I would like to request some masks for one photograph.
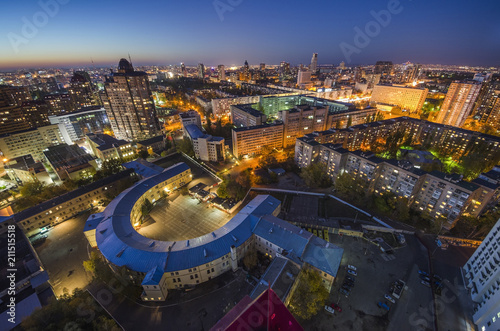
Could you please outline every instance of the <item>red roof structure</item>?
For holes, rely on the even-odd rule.
[[[289,311],[273,290],[267,289],[258,297],[252,301],[249,296],[245,296],[240,302],[210,329],[210,331],[225,331],[248,330],[258,331],[262,330],[273,331],[302,331],[304,330]]]

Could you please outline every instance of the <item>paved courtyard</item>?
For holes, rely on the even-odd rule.
[[[88,212],[66,221],[53,227],[46,233],[48,239],[42,244],[34,247],[49,275],[50,281],[56,296],[60,296],[66,293],[72,293],[75,288],[85,289],[92,277],[87,273],[83,267],[83,261],[89,259],[89,252],[90,246],[83,232],[85,222],[91,212]]]
[[[149,238],[166,241],[177,241],[195,238],[212,232],[227,223],[233,216],[218,209],[212,207],[207,203],[201,202],[197,199],[187,195],[183,196],[178,194],[169,199],[168,203],[164,201],[159,202],[151,212],[149,220],[137,231],[142,235]]]

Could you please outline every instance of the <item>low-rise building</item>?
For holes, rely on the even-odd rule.
[[[90,133],[85,136],[86,141],[86,145],[91,154],[98,158],[102,162],[108,161],[114,159],[119,159],[130,158],[135,154],[135,150],[130,142],[124,140],[120,140],[106,134],[100,134]]]
[[[52,183],[52,180],[44,167],[42,162],[36,162],[31,155],[25,155],[7,161],[4,165],[5,166],[5,170],[10,179],[18,183],[19,184],[23,184],[35,181],[36,180],[48,184]]]
[[[23,231],[29,237],[38,234],[43,228],[52,227],[82,212],[98,205],[102,200],[107,199],[107,194],[110,193],[116,194],[120,193],[120,184],[128,179],[134,181],[138,178],[133,169],[128,169],[121,172],[78,188],[72,191],[47,201],[41,203],[35,206],[14,214],[8,217],[11,222],[15,222]]]
[[[46,151],[43,152],[46,160],[61,181],[68,179],[76,180],[91,177],[97,168],[97,164],[95,159],[92,155],[88,154],[81,148],[77,144],[73,145],[61,144],[61,145],[49,147]]]
[[[164,301],[169,289],[190,288],[218,276],[228,271],[237,271],[239,261],[248,251],[257,249],[272,257],[282,256],[301,267],[307,264],[319,271],[326,288],[330,288],[337,274],[342,258],[343,250],[276,217],[280,213],[281,201],[267,195],[259,195],[247,204],[243,209],[221,228],[200,237],[187,240],[172,242],[155,240],[139,235],[134,228],[139,225],[142,216],[141,207],[145,199],[155,201],[161,198],[161,191],[169,192],[188,183],[191,177],[190,167],[183,163],[179,163],[154,176],[145,179],[122,194],[112,201],[100,216],[102,220],[94,230],[97,246],[113,268],[126,266],[131,277],[141,282],[144,290],[142,299],[146,301]]]
[[[137,148],[144,151],[148,151],[148,153],[152,155],[154,153],[161,153],[165,148],[165,137],[164,135],[160,135],[155,137],[140,141],[137,142]]]
[[[203,161],[220,162],[225,160],[225,140],[221,137],[217,137],[205,134],[194,124],[190,124],[185,127],[185,132],[190,139],[193,145],[193,149],[195,153],[195,157]]]
[[[189,111],[181,113],[179,113],[179,117],[181,122],[182,127],[184,131],[184,135],[186,135],[185,128],[188,125],[192,124],[196,125],[201,131],[202,127],[201,118],[198,112],[193,110],[189,110]]]

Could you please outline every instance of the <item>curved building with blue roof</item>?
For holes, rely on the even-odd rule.
[[[136,278],[141,279],[144,291],[142,298],[148,301],[161,301],[165,299],[169,289],[181,288],[205,282],[230,270],[237,271],[239,261],[248,250],[256,248],[271,256],[286,255],[295,262],[301,264],[301,258],[304,253],[312,235],[306,235],[298,228],[276,217],[280,213],[281,202],[270,195],[259,195],[250,202],[226,224],[212,232],[199,237],[180,241],[163,241],[151,239],[140,235],[135,228],[140,222],[142,206],[146,198],[153,202],[162,198],[162,191],[169,192],[189,183],[191,179],[191,169],[184,163],[179,163],[158,174],[143,180],[123,192],[113,200],[99,216],[102,220],[95,229],[95,240],[100,251],[111,264],[118,267],[125,266]],[[340,257],[336,256],[329,265],[334,271],[334,278],[342,255],[342,251],[339,247]],[[269,247],[265,249],[256,242],[267,239]]]

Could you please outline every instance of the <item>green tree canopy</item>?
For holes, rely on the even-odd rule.
[[[317,162],[310,165],[306,167],[302,168],[300,175],[305,182],[309,187],[320,187],[324,188],[332,185],[332,182],[329,176],[327,175],[326,166],[322,163]]]
[[[329,295],[328,291],[323,284],[322,279],[318,271],[315,270],[311,267],[305,264],[299,274],[297,281],[298,283],[290,301],[290,311],[296,316],[307,321],[315,315],[322,309]]]

